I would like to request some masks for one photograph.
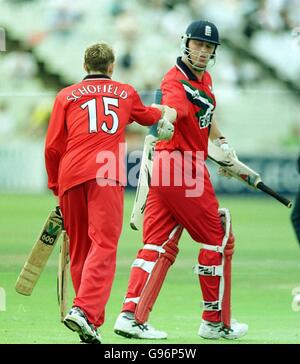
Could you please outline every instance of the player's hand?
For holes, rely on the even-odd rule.
[[[161,104],[152,103],[151,106],[152,107],[159,109],[163,114],[165,111],[165,106]]]
[[[228,159],[233,159],[238,160],[238,158],[234,149],[227,143],[224,143],[220,145],[220,147],[224,153],[225,157]]]
[[[174,128],[173,124],[175,121],[177,117],[177,113],[175,109],[170,107],[166,105],[152,104],[151,106],[157,108],[162,111],[162,118],[159,120],[157,128],[157,132],[158,140],[170,140],[173,136],[174,132]]]
[[[229,160],[231,159],[238,160],[238,159],[237,155],[235,151],[228,143],[225,137],[220,137],[214,140],[213,139],[213,143],[219,147],[223,151],[225,158]]]
[[[169,140],[173,137],[174,131],[174,125],[171,123],[164,117],[165,118],[160,119],[158,123],[157,130],[158,141],[159,140]]]
[[[176,120],[177,116],[177,111],[173,108],[170,107],[166,105],[157,104],[153,104],[150,106],[157,108],[162,111],[162,118],[164,118],[169,121],[169,122],[173,124]]]

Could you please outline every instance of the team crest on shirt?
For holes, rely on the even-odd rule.
[[[209,127],[211,125],[213,112],[215,107],[214,104],[214,100],[210,97],[202,90],[200,90],[192,86],[191,84],[184,80],[181,81],[187,96],[188,100],[199,107],[200,109],[195,115],[199,122],[200,129]]]

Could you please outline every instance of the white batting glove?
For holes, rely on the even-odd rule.
[[[174,123],[177,117],[177,111],[173,108],[168,107],[170,106],[165,105],[155,104],[150,105],[159,109],[162,111],[162,118],[159,120],[157,130],[158,140],[169,140],[173,137],[174,131],[174,127],[173,123]]]
[[[220,147],[224,153],[225,157],[228,159],[233,159],[238,160],[238,158],[234,149],[226,142],[224,142],[224,143],[220,145]]]
[[[224,137],[220,137],[222,138],[219,138],[214,141],[216,145],[218,145],[222,150],[224,154],[226,159],[230,160],[231,159],[238,160],[238,158],[234,149],[229,145]],[[229,179],[233,178],[232,177],[228,171],[224,168],[223,167],[219,167],[218,172],[218,174]]]
[[[165,111],[165,105],[153,103],[152,102],[151,107],[152,107],[156,108],[160,110],[164,113]]]
[[[225,137],[220,137],[214,140],[213,141],[214,144],[221,148],[227,160],[228,159],[233,159],[238,160],[238,158],[235,151],[228,143]]]
[[[169,140],[173,137],[174,131],[174,125],[171,123],[164,117],[165,118],[160,119],[158,123],[157,130],[158,141],[159,140]]]

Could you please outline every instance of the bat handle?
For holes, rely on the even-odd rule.
[[[292,202],[283,196],[280,195],[274,191],[269,187],[266,185],[261,181],[256,185],[257,188],[266,193],[270,195],[289,208],[293,207],[292,206]]]

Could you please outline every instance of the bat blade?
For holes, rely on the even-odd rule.
[[[69,240],[67,234],[65,230],[62,230],[62,237],[60,249],[58,266],[57,287],[57,294],[60,316],[60,320],[62,323],[67,313],[68,303],[68,283],[69,261]]]
[[[141,226],[142,218],[145,208],[150,185],[152,172],[153,162],[153,156],[156,139],[153,135],[146,135],[145,139],[142,157],[140,172],[136,193],[133,207],[131,216],[130,223],[131,228],[135,230],[139,230]]]
[[[18,293],[29,296],[32,292],[48,260],[61,233],[63,224],[63,220],[59,208],[50,212],[38,237],[18,277],[15,285],[15,289]]]

